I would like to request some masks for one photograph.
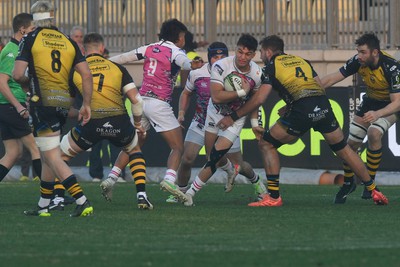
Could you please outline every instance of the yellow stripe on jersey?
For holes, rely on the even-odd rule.
[[[91,106],[91,110],[92,118],[96,119],[101,118],[125,114],[127,113],[123,99],[122,87],[123,73],[119,67],[114,63],[106,59],[99,55],[94,54],[87,57],[87,61],[93,76],[93,92]],[[73,81],[78,90],[82,93],[82,80],[80,75],[74,72]]]

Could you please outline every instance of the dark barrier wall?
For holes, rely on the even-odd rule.
[[[336,158],[324,141],[322,135],[311,130],[295,143],[283,146],[279,149],[282,167],[310,168],[311,169],[341,169],[341,164],[340,160]],[[348,131],[349,119],[354,112],[355,105],[359,103],[360,91],[351,87],[336,87],[327,89],[327,94],[331,101],[331,105],[342,128],[347,139]],[[399,132],[398,125],[394,125],[383,138],[383,157],[380,170],[393,171],[399,170],[398,164],[400,155],[400,139],[396,133]],[[161,136],[150,130],[148,133],[148,138],[143,150],[147,162],[147,166],[166,166],[167,157],[170,151]],[[247,121],[241,135],[243,156],[245,160],[251,163],[254,167],[259,168],[263,167],[260,154],[256,142],[249,123]],[[270,126],[276,121],[278,117],[277,112],[284,104],[274,92],[263,106],[264,110],[264,118],[265,125]],[[71,165],[88,165],[88,154],[87,152],[80,155],[71,161]],[[173,109],[177,112],[178,101],[181,89],[177,88],[174,93]],[[204,149],[201,153],[195,163],[197,167],[203,166],[205,162]],[[186,116],[185,129],[190,123],[190,119],[194,112],[192,108]],[[71,128],[74,122],[69,120],[64,132]],[[107,155],[104,155],[103,164],[109,164],[109,159]],[[365,161],[365,143],[360,153]],[[192,99],[191,107],[194,107],[194,99]],[[4,154],[2,146],[1,153]]]

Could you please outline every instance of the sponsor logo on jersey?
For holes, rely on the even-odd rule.
[[[41,32],[42,36],[46,38],[51,38],[62,39],[63,35],[59,33],[53,33]]]
[[[222,68],[219,64],[214,64],[213,69],[214,67],[215,72],[216,70],[220,76],[222,74],[224,70]]]
[[[44,47],[48,47],[54,49],[62,49],[66,50],[67,49],[67,45],[65,41],[53,40],[43,39],[42,42]]]
[[[113,128],[113,126],[109,123],[111,122],[107,122],[103,124],[103,127],[108,128]]]

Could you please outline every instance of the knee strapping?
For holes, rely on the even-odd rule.
[[[283,145],[283,143],[271,136],[270,131],[266,131],[263,136],[263,139],[271,144],[277,149],[281,146]]]
[[[49,137],[35,137],[35,140],[38,147],[40,151],[47,151],[55,148],[59,146],[60,144],[60,137],[58,136],[51,136]]]
[[[229,150],[230,149],[216,150],[214,146],[210,154],[210,158],[209,160],[205,165],[205,167],[210,167],[213,174],[216,172],[216,165],[219,161]]]
[[[390,121],[389,121],[385,118],[380,118],[378,119],[372,123],[370,127],[374,128],[381,132],[382,134],[382,135],[394,124]]]
[[[361,125],[354,122],[352,122],[350,123],[349,132],[349,139],[350,139],[357,142],[362,142],[365,137],[367,134],[367,129]]]
[[[345,146],[346,148],[347,143],[344,139],[343,140],[335,144],[329,145],[332,150],[332,151],[336,152],[344,148]]]

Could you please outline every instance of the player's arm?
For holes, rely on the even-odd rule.
[[[331,87],[333,85],[345,79],[346,77],[339,71],[332,73],[327,75],[321,79],[320,80],[322,87],[325,88]]]
[[[93,90],[93,80],[91,72],[88,65],[86,61],[82,61],[84,62],[80,62],[75,65],[75,69],[80,76],[81,74],[82,82],[82,95],[83,99],[82,101],[82,105],[79,112],[79,116],[78,120],[83,119],[82,123],[83,125],[85,124],[90,120],[91,116],[91,108],[90,110],[91,101]]]
[[[253,133],[255,134],[257,140],[260,140],[265,130],[262,126],[262,119],[261,104],[260,107],[257,109],[251,112],[250,117],[250,121]]]
[[[143,101],[134,83],[132,83],[134,82],[127,84],[123,87],[123,91],[127,98],[130,100],[131,104],[131,109],[133,117],[134,123],[135,128],[140,132],[145,134],[145,131],[142,126],[141,123],[142,116],[143,110]]]
[[[247,102],[240,108],[236,111],[225,117],[219,122],[218,122],[217,126],[221,128],[221,129],[225,129],[232,125],[234,121],[235,121],[248,114],[256,109],[265,102],[273,87],[269,84],[262,84],[255,94],[253,94]]]
[[[190,99],[193,94],[193,92],[189,90],[185,87],[184,91],[183,89],[182,91],[179,100],[179,105],[178,120],[181,125],[183,123],[185,114],[188,108],[190,103]]]
[[[144,59],[144,56],[147,46],[142,46],[140,47],[135,49],[131,51],[109,58],[109,60],[122,65],[128,63],[138,61]]]
[[[7,100],[10,104],[14,106],[17,112],[23,117],[28,117],[29,115],[28,111],[15,97],[12,93],[8,85],[8,82],[10,78],[9,75],[8,75],[4,73],[0,73],[0,92]]]
[[[29,79],[25,74],[28,66],[28,62],[26,61],[20,60],[16,60],[12,74],[12,76],[14,80],[22,85],[28,84],[29,83]]]
[[[396,113],[400,111],[400,92],[396,93],[391,93],[390,96],[391,103],[386,106],[383,108],[376,111],[369,111],[365,113],[363,117],[363,121],[367,123],[371,123],[375,121],[380,118],[389,116]]]
[[[212,80],[210,84],[210,88],[211,96],[213,103],[218,104],[228,103],[233,101],[239,98],[240,97],[244,97],[250,89],[250,85],[247,81],[247,80],[243,79],[242,81],[243,87],[249,86],[248,87],[248,88],[237,91],[226,91],[221,83]]]

